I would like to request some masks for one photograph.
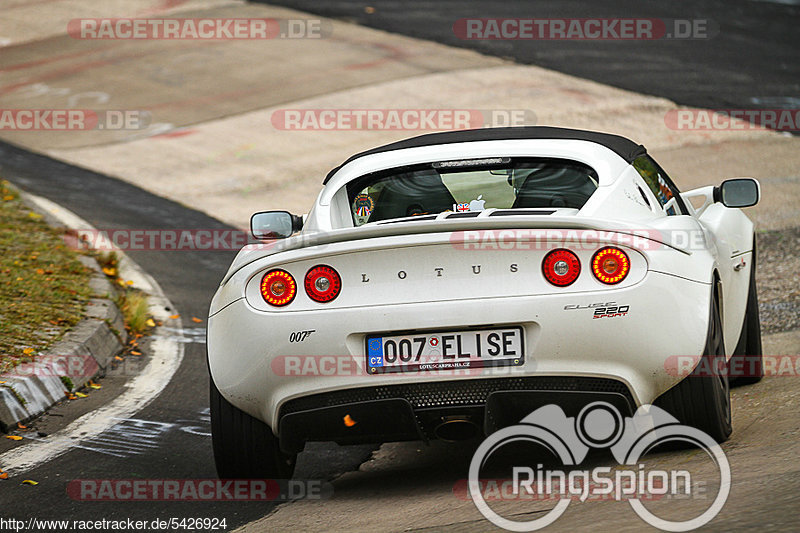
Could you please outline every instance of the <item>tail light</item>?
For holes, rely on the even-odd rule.
[[[260,287],[262,296],[266,302],[274,306],[284,306],[288,304],[295,298],[297,291],[297,285],[294,278],[287,272],[283,270],[273,270],[268,272],[263,276]]]
[[[304,285],[306,292],[311,299],[318,302],[323,303],[329,302],[333,300],[339,295],[341,288],[341,279],[337,272],[331,267],[324,265],[318,265],[309,270],[305,277]]]
[[[612,247],[607,247],[601,249],[594,254],[592,261],[592,270],[595,277],[604,284],[616,284],[624,280],[630,270],[630,261],[628,255],[620,249]]]
[[[565,249],[557,249],[548,253],[545,257],[542,263],[542,270],[545,277],[551,284],[562,287],[572,284],[579,276],[581,269],[580,261],[577,255],[569,250]]]

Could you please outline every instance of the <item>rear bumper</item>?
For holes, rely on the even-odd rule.
[[[631,392],[623,382],[602,378],[528,377],[524,378],[500,378],[386,386],[344,390],[307,396],[286,402],[280,409],[278,423],[281,447],[288,453],[301,452],[306,441],[332,441],[342,444],[353,444],[434,439],[439,426],[450,420],[465,421],[474,425],[478,432],[488,435],[501,428],[515,424],[537,408],[553,403],[560,405],[568,416],[576,416],[582,407],[594,401],[605,401],[613,405],[626,416],[631,416],[636,408]]]
[[[331,404],[326,401],[299,410],[292,406],[310,396],[357,391],[381,391],[397,386],[442,386],[439,395],[448,396],[468,379],[474,382],[536,378],[609,380],[620,385],[628,402],[637,405],[649,403],[681,379],[669,373],[665,365],[671,355],[701,355],[706,339],[710,285],[655,272],[648,272],[645,279],[634,286],[619,289],[540,296],[526,296],[337,309],[285,313],[267,313],[251,308],[243,298],[232,303],[208,319],[209,367],[216,386],[228,401],[283,434],[282,421],[290,412],[336,408],[319,414],[316,420],[330,419],[341,425],[340,406],[396,398],[410,403],[414,414],[420,409],[408,398],[388,392],[379,398],[361,397],[356,401]],[[364,337],[370,333],[415,330],[446,330],[463,327],[521,325],[525,335],[525,361],[522,366],[471,370],[465,373],[414,372],[371,375],[366,373]],[[626,315],[595,319],[592,304],[610,302],[630,307]],[[293,373],[282,363],[323,357],[333,358],[334,364]],[[491,402],[490,393],[509,389],[507,383],[490,391],[472,406],[484,406]],[[301,342],[288,342],[293,332],[315,330]],[[410,426],[399,434],[425,436],[427,429]],[[490,408],[483,413],[483,428],[492,427],[485,420],[495,416]],[[395,412],[405,411],[405,418],[420,423],[395,401]],[[539,388],[513,386],[510,390],[539,392]],[[364,429],[346,432],[351,435],[379,425],[364,423]],[[309,418],[306,423],[328,427]]]

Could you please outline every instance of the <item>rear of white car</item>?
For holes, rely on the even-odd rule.
[[[647,240],[657,250],[652,253],[619,243],[635,239],[623,234],[611,234],[610,242],[523,240],[541,230],[472,230],[483,235],[495,234],[507,249],[470,249],[460,240],[468,232],[436,233],[415,238],[425,242],[409,246],[406,237],[388,237],[308,248],[286,261],[278,254],[252,263],[228,281],[240,289],[240,295],[209,319],[209,353],[213,379],[221,392],[243,410],[274,428],[285,446],[290,446],[283,422],[301,411],[310,411],[302,425],[309,434],[294,436],[351,442],[376,440],[382,429],[397,422],[390,417],[376,416],[377,428],[370,428],[363,411],[381,407],[367,405],[370,398],[381,401],[392,395],[409,401],[412,408],[428,408],[424,400],[415,401],[407,386],[445,382],[438,390],[444,399],[452,389],[452,401],[430,399],[435,406],[447,407],[426,420],[423,435],[413,427],[405,428],[407,438],[433,438],[438,420],[460,416],[483,429],[493,414],[459,410],[484,404],[492,391],[531,390],[608,393],[618,395],[626,412],[651,401],[679,379],[664,367],[670,355],[701,354],[706,339],[709,284],[648,269],[648,259],[657,264],[659,254],[668,254],[672,261],[688,260],[680,251],[666,250]],[[572,249],[583,266],[577,280],[567,288],[550,285],[541,270],[544,257],[553,250]],[[623,282],[610,288],[591,273],[591,257],[601,249],[621,250],[630,258],[630,271]],[[304,290],[305,275],[323,263],[341,276],[341,290],[335,301],[316,303]],[[290,304],[278,308],[267,303],[259,290],[264,276],[279,269],[297,281],[297,295]],[[408,351],[396,345],[397,359],[385,362],[388,350],[370,351],[369,340],[399,337],[411,340]],[[494,350],[488,335],[517,329],[511,350]],[[479,380],[491,380],[484,393],[463,403],[456,391],[480,387]],[[432,338],[450,359],[436,358],[454,365],[428,365]],[[326,419],[336,431],[323,435],[317,430]],[[474,341],[476,333],[483,333],[481,361]],[[359,424],[349,427],[341,422],[347,414]],[[381,367],[369,361],[378,352],[384,360]],[[503,237],[503,232],[521,236],[518,242]],[[418,357],[419,339],[424,337],[422,357]],[[408,358],[404,365],[392,368],[401,358]],[[462,332],[449,343],[444,337]]]
[[[696,246],[674,242],[675,229],[711,238],[694,216],[667,216],[666,210],[687,209],[673,201],[662,208],[657,184],[651,191],[631,163],[646,152],[623,138],[569,130],[542,128],[526,139],[507,137],[470,142],[401,145],[359,155],[331,173],[300,234],[275,244],[250,246],[240,252],[212,301],[208,327],[208,351],[212,385],[212,419],[216,411],[215,452],[221,475],[286,474],[286,468],[247,470],[268,452],[285,468],[309,440],[335,441],[343,444],[440,438],[458,439],[512,425],[540,405],[559,402],[569,413],[594,400],[606,400],[627,414],[657,399],[683,378],[669,363],[677,356],[699,356],[708,352],[717,282],[714,272],[720,261],[711,242]],[[423,178],[438,187],[442,175],[453,194],[431,209],[424,198],[403,212],[388,197]],[[557,191],[522,208],[523,187],[505,167],[545,173]],[[459,165],[483,177],[484,189],[457,192],[461,185],[444,174],[460,171]],[[579,202],[557,188],[559,180],[578,180],[584,168],[588,177]],[[236,438],[268,440],[267,445],[235,444]],[[500,206],[506,186],[517,197]]]

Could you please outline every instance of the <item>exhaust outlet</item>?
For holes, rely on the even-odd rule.
[[[462,441],[471,439],[478,435],[481,431],[478,425],[474,423],[471,419],[463,417],[444,417],[442,422],[434,429],[434,433],[438,439],[445,441],[452,442]]]

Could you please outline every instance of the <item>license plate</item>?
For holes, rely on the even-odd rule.
[[[389,372],[418,371],[429,371],[511,365],[518,366],[524,362],[524,344],[522,327],[517,326],[498,329],[476,329],[440,332],[414,333],[395,335],[369,335],[366,339],[367,368],[370,374]]]

